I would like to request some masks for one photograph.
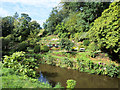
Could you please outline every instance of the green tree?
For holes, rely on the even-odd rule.
[[[55,30],[55,28],[60,21],[61,23],[61,17],[62,16],[58,15],[58,11],[56,6],[54,9],[53,7],[53,10],[51,12],[49,17],[46,21],[47,28],[46,29],[50,34],[54,34],[53,33]]]
[[[29,25],[30,35],[33,39],[34,38],[37,36],[40,31],[40,29],[43,29],[39,26],[41,25],[35,21],[31,21],[33,22],[29,22]],[[33,37],[33,35],[34,35],[34,36]]]
[[[15,21],[14,17],[10,16],[8,16],[3,18],[2,19],[1,25],[2,31],[2,36],[5,37],[10,34],[12,33],[14,26],[14,19]]]
[[[59,24],[56,26],[56,33],[58,34],[59,33],[63,33],[68,32],[66,29],[66,28],[63,22]]]
[[[93,27],[89,30],[89,35],[91,40],[98,44],[99,48],[103,51],[108,53],[111,57],[111,58],[115,60],[119,60],[120,58],[119,53],[120,55],[120,0],[119,2],[115,2],[111,3],[110,7],[103,12],[101,17],[97,18],[94,22],[94,23]]]
[[[73,35],[78,32],[76,31],[79,31],[79,28],[77,26],[77,16],[75,16],[79,13],[70,13],[69,17],[67,18],[65,22],[65,26],[68,32]]]
[[[28,16],[30,15],[23,13],[21,14],[21,18],[25,18],[23,19],[26,20],[28,22],[32,21],[31,20],[31,17]]]
[[[62,49],[67,49],[65,50],[71,51],[74,44],[75,43],[73,43],[68,39],[66,38],[62,38],[64,39],[61,39],[60,45]]]
[[[18,19],[19,15],[17,12],[12,16],[16,19]]]
[[[31,20],[31,17],[30,18],[28,14],[24,14],[25,13],[21,14],[21,17],[15,20],[14,22],[14,29],[13,29],[13,33],[15,38],[15,41],[20,41],[20,42],[26,40],[29,34],[30,34],[30,29],[33,30],[33,27],[32,26],[33,24],[31,24],[32,22],[30,23]],[[35,26],[34,27],[36,28]],[[29,23],[30,23],[30,24]],[[30,28],[29,28],[30,27]]]
[[[94,20],[100,16],[101,16],[101,14],[103,11],[104,10],[109,7],[109,3],[107,2],[85,2],[81,7],[81,12],[76,16],[78,16],[77,21],[77,26],[80,27],[79,30],[85,32],[89,30],[90,26],[90,25]]]

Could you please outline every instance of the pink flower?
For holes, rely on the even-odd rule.
[[[98,62],[99,65],[102,63]]]

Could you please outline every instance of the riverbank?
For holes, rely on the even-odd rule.
[[[54,53],[45,53],[47,54],[43,55],[43,57],[41,61],[42,64],[49,64],[54,66],[58,66],[62,68],[65,68],[77,70],[81,72],[86,72],[92,74],[104,75],[107,76],[120,78],[120,65],[118,64],[116,64],[113,62],[106,63],[102,61],[102,62],[90,60],[91,59],[87,57],[88,53],[84,54],[86,53],[82,53],[78,55],[74,54],[67,53],[63,55],[60,53],[58,54],[60,55],[58,55]]]

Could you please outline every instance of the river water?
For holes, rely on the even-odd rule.
[[[56,83],[57,85],[57,82],[60,82],[63,87],[66,87],[66,82],[68,79],[72,79],[76,81],[76,85],[75,88],[118,88],[119,83],[118,83],[120,79],[116,78],[112,78],[107,76],[97,75],[91,74],[80,72],[76,70],[67,69],[58,67],[45,64],[40,64],[39,69],[36,71],[40,72],[41,75],[39,79],[41,82],[41,79],[46,82],[47,80],[53,87]]]

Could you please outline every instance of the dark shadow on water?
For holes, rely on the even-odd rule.
[[[41,72],[40,70],[40,77],[37,79],[41,82],[47,83],[51,85],[53,86],[51,87],[55,87],[56,83],[56,82],[52,80],[48,80],[47,78],[52,77],[56,77],[57,75],[57,73],[44,72]]]
[[[52,80],[49,81],[49,83],[53,86],[51,87],[56,87],[54,86],[58,83]]]
[[[42,72],[43,76],[50,77],[55,77],[59,75],[56,73],[44,72]]]

